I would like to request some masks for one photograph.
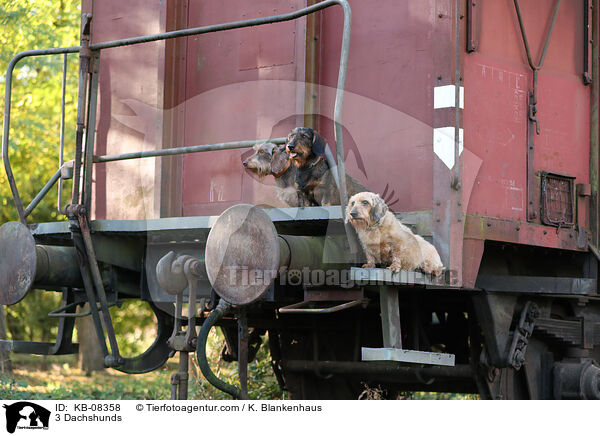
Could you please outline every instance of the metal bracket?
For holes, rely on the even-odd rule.
[[[518,326],[513,333],[513,340],[507,356],[508,364],[516,370],[519,370],[525,361],[525,355],[529,337],[530,337],[533,332],[535,319],[539,316],[539,309],[536,304],[528,300],[521,313]]]
[[[364,297],[364,289],[358,289],[338,290],[326,289],[305,289],[304,294],[304,301],[283,307],[279,308],[279,313],[299,313],[326,314],[333,313],[359,306],[366,308],[370,300]],[[331,303],[327,306],[323,307],[314,307],[320,303],[325,304],[325,302]]]
[[[298,313],[327,314],[337,312],[359,306],[365,307],[368,303],[370,299],[360,299],[344,303],[322,308],[306,307],[307,306],[314,305],[314,301],[304,301],[283,307],[279,308],[279,313]]]
[[[481,5],[482,0],[466,0],[467,9],[466,13],[467,25],[466,27],[467,31],[467,42],[466,51],[470,53],[476,51],[479,45],[479,41],[477,33],[477,26],[478,22],[479,12]]]
[[[157,278],[160,285],[166,292],[176,295],[175,318],[172,334],[166,342],[173,352],[179,351],[179,371],[171,375],[171,399],[186,400],[188,395],[189,352],[195,351],[197,345],[196,322],[196,298],[198,291],[198,282],[202,275],[201,261],[190,255],[176,255],[172,250],[157,262],[156,270]],[[183,291],[188,288],[188,313],[187,328],[184,334],[182,330]],[[201,300],[201,311],[205,308],[204,300]]]

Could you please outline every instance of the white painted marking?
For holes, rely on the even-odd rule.
[[[442,127],[440,128],[435,128],[433,134],[433,144],[435,153],[444,163],[450,170],[454,167],[455,127]],[[463,148],[463,140],[464,132],[461,127],[459,130],[459,156],[462,152]]]
[[[445,108],[455,108],[455,85],[445,85],[443,86],[434,87],[434,109]],[[460,86],[459,89],[459,108],[464,110],[464,87]]]

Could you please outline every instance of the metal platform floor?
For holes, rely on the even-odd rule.
[[[106,236],[129,236],[147,238],[152,241],[204,241],[218,216],[191,216],[136,220],[95,220],[91,222],[91,229],[93,233],[100,233]],[[328,206],[324,207],[286,208],[263,209],[273,222],[279,234],[300,235],[315,235],[340,234],[344,233],[343,223],[340,206]],[[71,239],[68,221],[34,224],[28,225],[36,241],[43,243],[49,243],[64,244]],[[431,233],[431,212],[411,212],[395,214],[405,223],[423,236],[428,237]]]

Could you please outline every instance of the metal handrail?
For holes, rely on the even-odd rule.
[[[9,158],[9,141],[10,119],[11,106],[12,78],[14,68],[19,61],[27,57],[62,54],[75,53],[79,52],[80,47],[68,47],[64,48],[57,48],[33,50],[26,51],[19,53],[11,59],[7,68],[5,80],[5,98],[3,126],[2,149],[2,155],[5,170],[12,194],[21,222],[25,223],[26,216],[24,212],[23,205],[20,197],[18,191],[10,163]]]
[[[94,163],[102,163],[125,160],[153,157],[158,157],[183,154],[186,153],[194,153],[210,151],[225,150],[251,147],[257,144],[268,142],[278,144],[282,144],[286,143],[286,138],[281,138],[239,141],[211,144],[197,145],[181,147],[159,149],[110,155],[94,156]]]
[[[89,45],[89,50],[93,52],[104,49],[118,47],[182,37],[255,26],[293,20],[327,8],[336,5],[342,6],[344,19],[338,79],[334,109],[335,137],[340,199],[343,214],[347,200],[342,127],[342,109],[347,70],[352,18],[350,6],[347,0],[325,0],[310,6],[293,12],[277,15],[227,23],[166,32],[143,36],[99,43]],[[5,169],[13,197],[21,222],[25,223],[28,215],[56,181],[56,173],[36,197],[30,210],[24,211],[23,206],[13,174],[9,158],[9,139],[12,77],[13,71],[17,63],[26,57],[74,53],[80,52],[81,47],[57,48],[25,51],[18,54],[10,61],[6,74],[5,97],[5,106],[3,127],[2,154]],[[206,151],[212,150],[211,145],[205,146],[180,147],[169,153],[169,149],[159,150],[158,156]],[[102,162],[147,157],[144,152],[94,157],[94,162]],[[218,144],[220,150],[226,149],[226,143]],[[231,148],[242,148],[237,141],[238,146],[231,145]],[[80,183],[77,179],[73,183]],[[245,141],[249,143],[258,141]]]

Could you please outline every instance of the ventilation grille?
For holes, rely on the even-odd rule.
[[[542,193],[541,197],[542,211],[542,222],[547,225],[558,226],[570,226],[574,225],[575,208],[574,207],[574,177],[567,176],[550,173],[542,173]]]

